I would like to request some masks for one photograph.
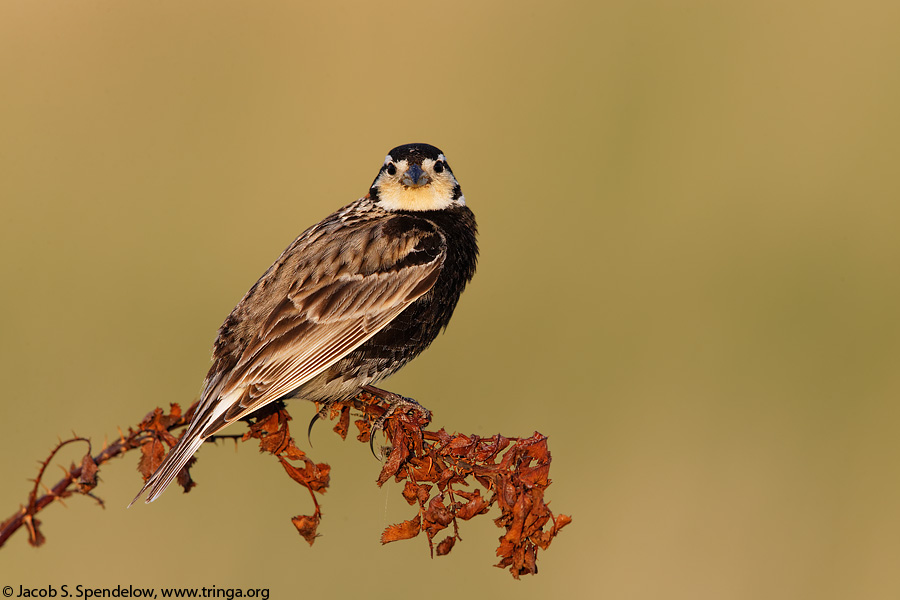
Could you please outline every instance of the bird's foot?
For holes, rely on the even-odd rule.
[[[377,431],[385,429],[385,426],[389,418],[399,411],[404,412],[413,411],[418,414],[420,424],[427,425],[431,420],[431,411],[430,411],[412,398],[404,397],[398,394],[370,386],[365,386],[361,389],[366,392],[383,400],[390,405],[387,409],[372,425],[370,431],[370,449],[377,459],[377,456],[374,451],[374,436]]]

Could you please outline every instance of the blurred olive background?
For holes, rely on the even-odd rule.
[[[379,3],[223,2],[4,2],[0,3],[0,379],[4,386],[0,519],[24,503],[38,464],[58,438],[74,431],[101,444],[157,406],[197,399],[217,327],[242,295],[297,233],[365,192],[389,148],[422,140],[445,150],[480,224],[482,259],[445,337],[384,387],[415,397],[435,410],[435,425],[476,434],[549,435],[553,455],[551,507],[575,518],[540,561],[540,575],[518,582],[492,566],[499,532],[487,518],[463,524],[463,540],[448,557],[429,560],[425,539],[379,546],[382,527],[413,515],[396,486],[374,487],[379,467],[365,446],[316,429],[312,456],[334,466],[318,541],[310,549],[288,520],[311,511],[308,495],[251,445],[203,447],[193,474],[200,484],[189,496],[172,489],[157,503],[124,509],[141,485],[133,455],[101,469],[104,511],[80,496],[39,515],[49,542],[36,551],[21,530],[0,552],[1,585],[265,587],[276,597],[515,597],[747,599],[897,598],[900,593],[900,320],[900,206],[900,8],[896,2],[507,2]],[[300,402],[293,411],[299,439],[313,408]],[[60,464],[80,458],[80,446],[60,455]]]

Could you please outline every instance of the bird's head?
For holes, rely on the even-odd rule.
[[[460,188],[442,152],[436,147],[421,143],[400,146],[391,150],[370,189],[369,195],[381,207],[390,211],[418,211],[441,210],[454,206],[466,205]]]

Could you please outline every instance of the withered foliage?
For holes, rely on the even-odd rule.
[[[321,518],[321,510],[313,492],[324,493],[329,485],[330,477],[330,466],[324,463],[316,464],[302,451],[296,446],[289,430],[288,422],[291,418],[281,404],[272,404],[254,414],[250,419],[249,431],[243,436],[243,440],[259,439],[260,452],[267,452],[276,456],[289,477],[309,490],[315,509],[314,515],[299,515],[292,518],[292,522],[302,537],[312,546]]]
[[[536,432],[528,438],[510,438],[498,435],[486,438],[423,429],[428,423],[422,412],[414,410],[389,412],[385,401],[365,391],[351,400],[329,406],[329,417],[336,422],[333,430],[345,439],[350,429],[351,412],[360,413],[355,422],[358,441],[370,443],[372,424],[382,418],[388,443],[384,450],[386,458],[376,482],[379,487],[391,479],[402,484],[402,497],[418,511],[410,519],[387,527],[381,535],[382,544],[412,538],[424,533],[432,555],[447,555],[460,539],[459,523],[496,510],[495,524],[504,531],[495,554],[501,559],[496,566],[509,569],[514,577],[537,573],[537,551],[547,549],[558,532],[572,520],[568,515],[553,515],[543,498],[548,485],[551,459],[546,437]],[[172,404],[168,413],[158,407],[116,441],[93,455],[89,439],[78,437],[59,442],[41,466],[25,505],[0,525],[0,547],[18,528],[26,527],[31,545],[38,546],[45,542],[36,514],[51,504],[80,493],[104,505],[94,494],[99,466],[132,450],[140,450],[138,470],[146,480],[178,440],[173,432],[186,426],[196,405],[183,414],[178,404]],[[244,436],[227,435],[214,437],[258,441],[260,451],[274,455],[290,478],[308,489],[315,509],[313,514],[292,517],[293,526],[310,545],[315,541],[322,514],[315,493],[324,493],[329,485],[330,466],[315,462],[295,445],[288,426],[291,418],[281,403],[274,403],[248,418],[249,430]],[[49,464],[63,447],[79,441],[89,446],[79,465],[71,464],[60,481],[49,489],[41,483]],[[190,477],[193,458],[176,478],[186,493],[196,485]]]

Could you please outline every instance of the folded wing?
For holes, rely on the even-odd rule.
[[[314,229],[300,237],[255,286],[288,290],[262,314],[241,310],[255,291],[248,293],[229,318],[235,329],[249,332],[228,347],[217,342],[216,363],[207,378],[202,401],[185,435],[147,482],[136,499],[149,489],[148,503],[161,494],[206,438],[234,421],[292,392],[371,338],[412,303],[432,289],[443,265],[446,246],[441,233],[425,220],[400,215],[391,219],[342,225],[341,236],[322,236]]]

